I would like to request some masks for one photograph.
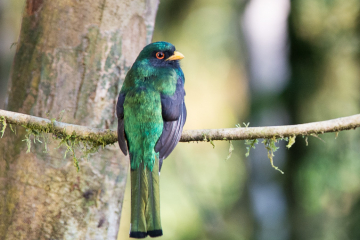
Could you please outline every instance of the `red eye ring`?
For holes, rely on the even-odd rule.
[[[160,59],[164,59],[165,55],[163,52],[157,52],[156,54],[156,58]]]

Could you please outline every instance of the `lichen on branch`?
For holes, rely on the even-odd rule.
[[[213,129],[185,130],[182,134],[180,142],[187,142],[198,141],[210,142],[215,147],[213,141],[218,140],[223,140],[230,141],[229,155],[226,157],[229,159],[234,148],[230,140],[246,140],[247,150],[246,156],[249,156],[250,149],[254,148],[260,138],[264,139],[263,143],[268,151],[268,157],[270,160],[272,167],[281,172],[273,163],[274,152],[278,149],[275,144],[278,139],[288,141],[287,147],[290,148],[295,142],[296,135],[309,136],[315,136],[330,132],[338,132],[346,130],[355,129],[360,126],[360,114],[352,116],[318,122],[295,125],[280,126],[260,127],[248,127],[248,125],[244,128]],[[26,128],[28,133],[23,140],[27,142],[29,152],[31,145],[30,136],[34,135],[34,141],[41,142],[40,135],[44,139],[46,151],[46,138],[44,133],[53,134],[54,138],[60,139],[59,147],[64,144],[67,148],[65,156],[69,151],[72,155],[75,167],[79,170],[78,160],[75,154],[75,148],[81,145],[86,156],[97,151],[99,146],[105,147],[106,145],[113,144],[117,141],[117,131],[113,130],[107,130],[59,122],[54,119],[47,119],[9,111],[0,110],[0,122],[2,125],[0,132],[2,138],[8,123],[11,129],[12,124],[22,126]]]
[[[79,167],[78,158],[75,153],[75,148],[82,148],[86,158],[91,153],[95,153],[100,146],[105,147],[106,145],[113,144],[117,141],[117,136],[110,130],[104,130],[59,122],[54,119],[51,120],[13,112],[2,110],[0,110],[0,122],[2,126],[0,133],[2,138],[8,124],[12,130],[12,124],[21,126],[25,128],[27,132],[23,141],[25,141],[27,145],[27,152],[30,151],[32,142],[31,137],[33,137],[34,144],[36,142],[44,143],[45,147],[45,151],[47,151],[47,143],[46,134],[52,134],[54,139],[59,139],[60,141],[59,146],[66,146],[65,157],[69,151],[72,156],[74,165],[79,172]],[[40,140],[41,137],[43,141]]]
[[[248,140],[264,138],[269,139],[285,138],[289,136],[290,140],[299,135],[304,136],[315,136],[326,133],[355,129],[360,126],[360,114],[350,116],[324,121],[303,124],[279,126],[259,127],[234,128],[220,129],[210,129],[184,130],[181,137],[180,142],[224,141],[235,140]],[[74,136],[74,138],[101,146],[105,146],[110,144],[114,144],[117,140],[117,130],[108,130],[70,124],[60,122],[19,113],[2,110],[0,110],[0,122],[11,124],[19,125],[42,132],[51,133],[59,137],[69,136]]]
[[[114,144],[117,140],[116,132],[109,130],[94,128],[83,126],[70,124],[59,122],[53,119],[51,120],[43,118],[28,115],[4,110],[0,110],[0,122],[10,124],[19,125],[24,127],[27,129],[31,129],[39,133],[49,133],[53,134],[59,138],[65,138],[71,136],[75,139],[82,141],[86,141],[92,144],[99,146],[105,146],[110,144]],[[5,127],[2,128],[5,130]]]

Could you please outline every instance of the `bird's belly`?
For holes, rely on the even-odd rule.
[[[124,121],[125,131],[129,144],[130,155],[134,157],[131,158],[131,164],[132,168],[136,168],[143,160],[146,166],[152,167],[152,165],[155,159],[155,154],[154,148],[163,130],[163,124],[160,93],[146,89],[139,89],[136,91],[130,91],[127,95],[124,104]]]

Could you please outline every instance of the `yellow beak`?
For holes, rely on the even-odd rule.
[[[179,60],[184,58],[184,55],[181,53],[177,51],[175,51],[173,55],[166,59],[166,61],[173,60]]]

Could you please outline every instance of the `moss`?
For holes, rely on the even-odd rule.
[[[2,116],[0,118],[0,122],[2,125],[3,126],[0,132],[1,134],[1,138],[2,138],[5,132],[7,124],[6,122],[6,118]]]
[[[210,137],[209,141],[210,143],[213,147],[214,148],[215,148],[215,144],[214,143],[211,139]]]
[[[202,134],[203,136],[203,141],[207,141],[207,139],[206,134]]]
[[[27,143],[27,153],[30,152],[33,143],[39,143],[44,144],[44,152],[47,152],[47,145],[48,139],[47,135],[52,134],[53,139],[60,141],[58,147],[65,146],[66,150],[64,156],[65,159],[69,153],[71,154],[74,164],[78,171],[80,170],[78,158],[75,151],[79,150],[83,153],[83,157],[88,158],[89,154],[97,153],[99,147],[104,147],[110,144],[114,144],[117,140],[116,136],[109,130],[104,134],[99,135],[95,134],[90,134],[87,136],[82,136],[78,135],[75,131],[69,134],[64,130],[59,130],[54,127],[55,118],[51,122],[45,126],[41,126],[33,123],[29,123],[22,125],[26,130],[25,139],[21,140]],[[7,121],[6,117],[0,117],[0,121],[3,126],[0,132],[1,133],[5,132]]]
[[[275,137],[271,139],[264,139],[263,142],[268,153],[268,157],[270,161],[271,165],[274,169],[279,171],[280,173],[284,174],[284,172],[280,170],[277,166],[275,166],[273,162],[274,152],[275,152],[280,148],[276,146],[277,139]]]
[[[230,145],[229,146],[229,152],[225,160],[229,160],[231,158],[232,154],[232,153],[234,149],[232,142],[233,141],[229,141]]]
[[[295,143],[295,137],[297,136],[290,137],[290,139],[285,138],[277,138],[274,136],[273,138],[269,139],[264,139],[262,143],[263,143],[267,151],[269,160],[270,160],[271,166],[276,170],[277,170],[283,174],[284,174],[284,172],[280,170],[277,166],[275,166],[273,162],[274,154],[274,153],[280,148],[276,146],[276,142],[279,140],[284,140],[289,141],[289,144],[287,145],[288,147],[290,143],[291,144],[290,147]],[[252,140],[245,140],[245,145],[247,145],[246,150],[247,148],[247,153],[246,151],[245,155],[247,158],[250,154],[250,151],[252,148],[255,149],[255,145],[258,143],[258,139],[254,139]]]
[[[286,146],[289,150],[295,142],[295,140],[296,136],[294,135],[295,136],[291,136],[288,141],[288,144]]]
[[[13,128],[12,124],[9,124],[10,128],[13,133],[15,133],[16,136],[16,128]]]
[[[250,153],[251,148],[255,149],[255,145],[259,142],[258,141],[257,139],[252,139],[254,140],[245,140],[245,145],[249,145],[246,147],[247,151],[245,154],[246,158],[247,157],[251,154]]]

